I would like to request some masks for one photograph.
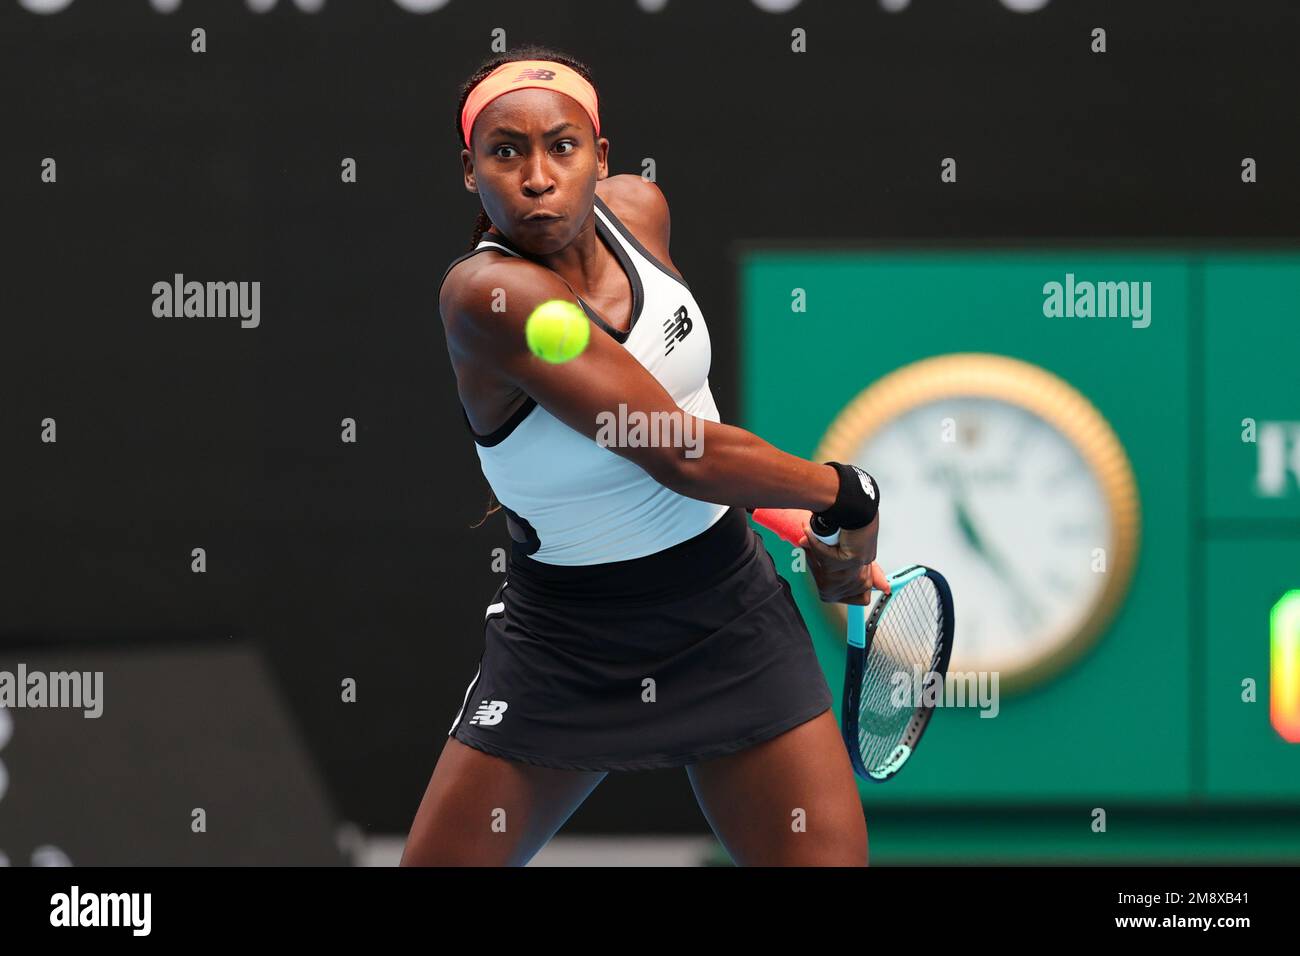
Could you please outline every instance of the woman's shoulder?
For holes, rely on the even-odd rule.
[[[658,185],[635,174],[618,174],[596,182],[596,194],[631,232],[660,260],[668,263],[679,276],[668,255],[669,218],[667,201]],[[469,250],[453,261],[445,273],[439,291],[439,304],[445,315],[456,301],[486,278],[493,282],[508,276],[513,282],[546,283],[555,277],[550,270],[529,260],[490,250]],[[493,234],[489,231],[482,235],[490,239]]]
[[[685,285],[681,272],[672,261],[670,254],[670,221],[668,203],[662,191],[656,183],[634,174],[622,174],[597,182],[597,194],[642,247],[640,251],[646,254],[673,277]],[[607,192],[600,190],[605,183],[614,183],[606,188]]]
[[[647,244],[660,245],[666,250],[669,230],[669,209],[667,200],[659,186],[653,181],[636,174],[619,174],[596,182],[596,192],[616,216]]]
[[[567,289],[555,273],[536,262],[485,248],[476,254],[466,254],[455,260],[446,273],[439,290],[439,309],[445,323],[451,316],[466,313],[496,313],[500,308],[494,304],[504,293],[508,297],[518,293],[526,297],[540,294],[561,295]]]

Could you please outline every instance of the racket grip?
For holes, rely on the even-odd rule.
[[[840,528],[830,526],[820,515],[813,515],[810,521],[810,525],[814,534],[820,540],[828,544],[836,544],[838,540]]]
[[[839,529],[828,529],[828,534],[821,533],[824,526],[810,511],[801,509],[757,508],[751,513],[754,521],[774,532],[784,540],[796,546],[803,536],[803,522],[811,519],[814,535],[825,544],[834,545],[838,542]]]

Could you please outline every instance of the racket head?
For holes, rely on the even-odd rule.
[[[922,565],[910,565],[890,575],[891,593],[880,595],[870,609],[849,605],[847,650],[842,715],[842,732],[855,772],[865,780],[882,784],[896,776],[914,753],[933,715],[933,704],[927,704],[929,686],[947,676],[956,622],[949,584],[940,572]],[[897,682],[901,674],[912,687],[918,670],[922,678],[920,698],[896,704]]]

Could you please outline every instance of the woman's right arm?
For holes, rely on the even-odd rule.
[[[605,333],[594,330],[585,352],[566,363],[552,364],[535,357],[527,347],[524,330],[527,317],[539,303],[556,298],[574,302],[569,288],[551,271],[535,263],[512,259],[484,266],[445,291],[440,306],[449,347],[458,360],[492,368],[564,423],[596,442],[602,414],[617,414],[621,402],[629,414],[673,413],[691,420],[692,434],[703,437],[698,457],[685,455],[685,449],[662,445],[608,446],[610,451],[635,463],[663,485],[687,497],[741,507],[784,507],[823,511],[834,505],[839,491],[839,474],[834,468],[785,453],[744,429],[691,416],[679,408],[669,392],[624,348]],[[864,528],[842,531],[836,547],[810,541],[807,546],[822,599],[862,603],[870,598],[870,583],[884,580],[875,564],[879,516]]]
[[[572,361],[551,365],[530,353],[523,330],[528,316],[537,305],[552,298],[574,302],[572,293],[558,276],[536,263],[511,260],[485,265],[445,294],[442,309],[449,347],[460,361],[490,366],[566,424],[595,441],[601,429],[601,414],[619,416],[619,404],[626,405],[625,415],[641,412],[651,422],[655,413],[671,413],[683,418],[683,433],[695,435],[699,457],[687,456],[685,448],[660,445],[608,446],[612,452],[630,460],[667,487],[687,497],[743,507],[786,507],[822,511],[834,504],[840,483],[835,469],[784,452],[744,429],[692,416],[678,407],[671,395],[622,345],[594,327],[587,349]]]

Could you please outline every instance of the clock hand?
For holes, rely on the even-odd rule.
[[[996,572],[1001,575],[1023,603],[1028,603],[1016,585],[1015,578],[1003,558],[988,547],[984,542],[970,517],[963,500],[959,498],[954,501],[958,526],[975,552]]]
[[[1004,559],[985,544],[975,528],[963,503],[958,501],[956,505],[958,525],[978,555],[999,575],[1010,591],[1018,610],[1018,614],[1030,627],[1042,620],[1042,613],[1036,602],[1032,601]]]
[[[990,556],[969,515],[962,499],[959,495],[954,500],[957,524],[967,542],[979,555],[987,560],[991,560]]]
[[[965,488],[955,465],[950,464],[946,470],[950,481],[958,526],[969,545],[996,570],[1004,570],[988,549],[970,517],[965,501]]]
[[[950,466],[948,470],[952,480],[957,523],[967,541],[975,552],[989,564],[991,568],[1003,578],[1018,604],[1026,613],[1030,622],[1042,620],[1042,614],[1037,604],[1030,599],[1005,560],[985,543],[971,518],[965,503],[964,487],[955,466]]]

